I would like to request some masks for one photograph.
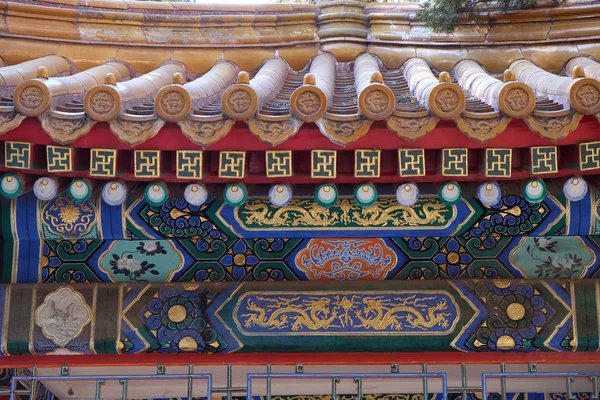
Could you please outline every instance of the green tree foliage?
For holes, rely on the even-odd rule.
[[[510,10],[526,7],[530,7],[536,4],[540,0],[426,0],[421,5],[421,9],[418,14],[418,19],[437,32],[453,33],[459,22],[479,25],[483,22],[480,17],[481,13],[486,11],[491,4],[494,10],[499,8],[506,12]],[[316,4],[319,0],[270,0],[276,3],[293,3]],[[420,2],[420,0],[367,0],[369,3],[374,2],[389,3],[402,2]],[[204,0],[139,0],[137,1],[190,2],[204,2]],[[218,3],[218,0],[207,0],[210,2]],[[551,0],[554,2],[558,2],[562,0]]]
[[[426,0],[422,5],[422,7],[418,15],[418,19],[437,32],[453,33],[458,22],[469,23],[473,23],[478,25],[482,23],[480,15],[488,9],[488,5],[493,4],[493,9],[500,9],[504,12],[515,9],[526,7],[530,7],[536,4],[538,0],[499,0],[495,1],[489,0]],[[552,0],[557,3],[560,0]]]

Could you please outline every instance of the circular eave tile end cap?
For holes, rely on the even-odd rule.
[[[247,120],[256,114],[258,107],[258,96],[249,84],[234,84],[225,91],[222,96],[222,108],[225,115],[232,119],[242,121]]]
[[[571,87],[570,94],[570,104],[575,110],[583,114],[588,115],[595,114],[600,112],[600,82],[590,78],[580,78],[575,81]]]
[[[461,115],[465,109],[466,102],[464,93],[460,87],[453,83],[444,82],[436,85],[430,93],[428,103],[430,111],[436,116],[441,119],[447,120],[454,119]]]
[[[312,122],[316,121],[324,116],[327,110],[327,99],[323,91],[318,87],[311,85],[303,85],[296,89],[292,94],[290,98],[290,109],[293,115],[305,122]]]
[[[40,115],[48,109],[51,103],[51,97],[47,87],[40,79],[34,79],[25,81],[18,85],[13,96],[15,106],[19,113],[28,116],[35,117]]]
[[[380,83],[372,83],[360,92],[358,99],[358,106],[361,113],[367,118],[371,120],[383,120],[391,116],[396,107],[396,99],[391,89],[385,85]]]
[[[185,118],[190,112],[192,108],[192,100],[188,91],[181,85],[174,84],[162,88],[157,94],[154,101],[155,110],[157,115],[162,119],[166,121],[173,122],[179,121]]]
[[[84,108],[87,115],[94,120],[103,122],[116,118],[120,113],[122,104],[119,92],[111,85],[102,85],[94,87],[87,92],[84,99]]]
[[[517,82],[508,82],[502,88],[498,96],[498,107],[502,113],[512,118],[523,118],[532,113],[535,107],[536,99],[535,95],[530,87],[523,83]]]

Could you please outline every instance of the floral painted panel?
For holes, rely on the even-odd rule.
[[[501,236],[492,240],[458,237],[351,238],[343,239],[324,238],[304,239],[224,239],[119,240],[113,241],[91,240],[46,240],[43,244],[41,262],[31,265],[39,282],[185,282],[309,280],[358,280],[504,278],[591,278],[597,275],[599,267],[597,256],[600,252],[600,237],[559,236],[549,237],[515,237]]]
[[[596,263],[596,254],[580,237],[568,236],[560,239],[549,237],[526,237],[521,239],[519,243],[513,250],[511,255],[512,265],[522,271],[524,276],[532,276],[542,278],[581,278],[589,275],[589,271]]]

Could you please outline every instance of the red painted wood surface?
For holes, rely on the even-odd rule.
[[[384,122],[375,122],[368,133],[356,142],[344,147],[335,144],[322,134],[314,123],[305,123],[297,134],[274,148],[294,150],[331,149],[343,150],[372,148],[385,149],[410,148],[439,149],[444,148],[490,148],[494,147],[517,148],[557,144],[544,138],[531,131],[521,120],[512,120],[505,131],[492,140],[482,143],[469,138],[458,130],[452,121],[441,121],[434,130],[420,139],[413,142],[400,138],[387,129]],[[209,147],[208,150],[238,150],[255,151],[273,149],[271,145],[262,142],[250,132],[245,123],[239,122],[226,137]],[[156,136],[134,148],[141,149],[180,150],[189,149],[201,149],[181,133],[180,127],[173,123],[167,123]],[[111,132],[107,123],[97,123],[89,133],[76,141],[73,147],[92,148],[114,148],[131,151],[132,147],[123,143]],[[39,121],[34,118],[27,118],[17,128],[2,135],[1,140],[27,142],[46,145],[57,145],[43,130]],[[578,128],[558,143],[564,145],[600,140],[600,126],[594,117],[586,116],[581,121]]]
[[[596,175],[598,171],[578,171],[578,143],[600,140],[600,126],[594,117],[584,117],[578,128],[566,138],[557,143],[542,138],[528,129],[521,120],[513,120],[505,131],[493,140],[483,143],[472,140],[457,130],[453,122],[443,121],[425,137],[413,142],[402,139],[386,128],[383,122],[374,123],[369,133],[355,143],[346,147],[336,145],[323,135],[314,124],[305,124],[297,134],[276,148],[294,151],[294,176],[280,179],[266,178],[264,151],[273,148],[254,136],[244,123],[239,123],[225,138],[206,149],[203,183],[226,183],[231,181],[241,181],[247,184],[269,184],[285,182],[290,184],[355,183],[365,181],[354,177],[354,148],[382,148],[381,177],[368,179],[372,183],[435,182],[445,182],[452,180],[463,182],[480,182],[488,180],[479,169],[483,153],[476,149],[493,148],[514,148],[512,177],[496,180],[523,180],[535,177],[526,169],[529,162],[529,146],[559,145],[559,173],[547,174],[543,178],[569,177],[575,175]],[[133,149],[165,150],[161,161],[163,173],[159,180],[167,182],[188,182],[176,178],[174,150],[195,150],[202,149],[184,136],[176,124],[168,124],[153,138],[139,146],[133,148],[121,142],[110,130],[107,123],[97,123],[89,133],[75,142],[75,168],[72,172],[56,174],[68,178],[88,177],[89,148],[119,148],[118,178],[128,181],[154,181],[155,179],[136,178],[133,173]],[[33,151],[33,168],[22,172],[34,175],[47,175],[44,145],[57,145],[42,129],[38,119],[28,117],[19,127],[3,135],[1,140],[28,142],[35,144]],[[437,172],[440,154],[436,149],[465,147],[472,149],[469,156],[470,174],[465,177],[445,177]],[[426,148],[427,175],[422,177],[403,178],[398,175],[396,148]],[[227,180],[218,177],[218,154],[220,150],[247,150],[247,176],[240,180]],[[328,180],[310,178],[310,153],[312,149],[338,149],[338,169],[336,178]],[[1,165],[0,171],[11,171]]]

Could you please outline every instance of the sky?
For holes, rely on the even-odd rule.
[[[265,0],[195,0],[195,2],[200,3],[210,3],[214,4],[215,3],[236,4],[249,4],[264,3],[268,3],[273,1]]]

